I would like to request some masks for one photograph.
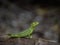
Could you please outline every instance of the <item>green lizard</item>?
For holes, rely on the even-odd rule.
[[[19,38],[23,37],[27,37],[31,38],[28,36],[32,36],[31,35],[35,29],[35,27],[40,23],[38,22],[33,22],[28,29],[25,30],[19,33],[15,34],[8,34],[8,36],[13,37]]]

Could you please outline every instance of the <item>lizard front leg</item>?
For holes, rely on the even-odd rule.
[[[25,38],[32,38],[32,35],[30,35]]]

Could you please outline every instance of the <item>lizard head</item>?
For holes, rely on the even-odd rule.
[[[33,27],[37,26],[39,23],[40,22],[35,21],[37,22],[34,22],[30,25]]]

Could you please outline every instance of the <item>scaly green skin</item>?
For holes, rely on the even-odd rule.
[[[38,22],[33,22],[29,28],[24,31],[21,32],[17,34],[9,34],[10,37],[14,37],[19,38],[24,37],[28,36],[26,37],[30,36],[35,29],[35,27],[40,23]]]

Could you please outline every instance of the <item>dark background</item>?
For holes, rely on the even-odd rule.
[[[36,28],[33,34],[33,38],[41,38],[39,37],[43,38],[41,37],[45,38],[57,41],[60,40],[60,39],[59,35],[60,36],[59,32],[60,34],[60,29],[57,27],[60,27],[59,24],[60,26],[60,19],[59,21],[60,17],[60,0],[0,0],[0,37],[2,37],[6,34],[11,33],[17,33],[22,31],[28,28],[29,28],[29,27],[31,23],[31,22],[35,21],[39,21],[40,23]]]

